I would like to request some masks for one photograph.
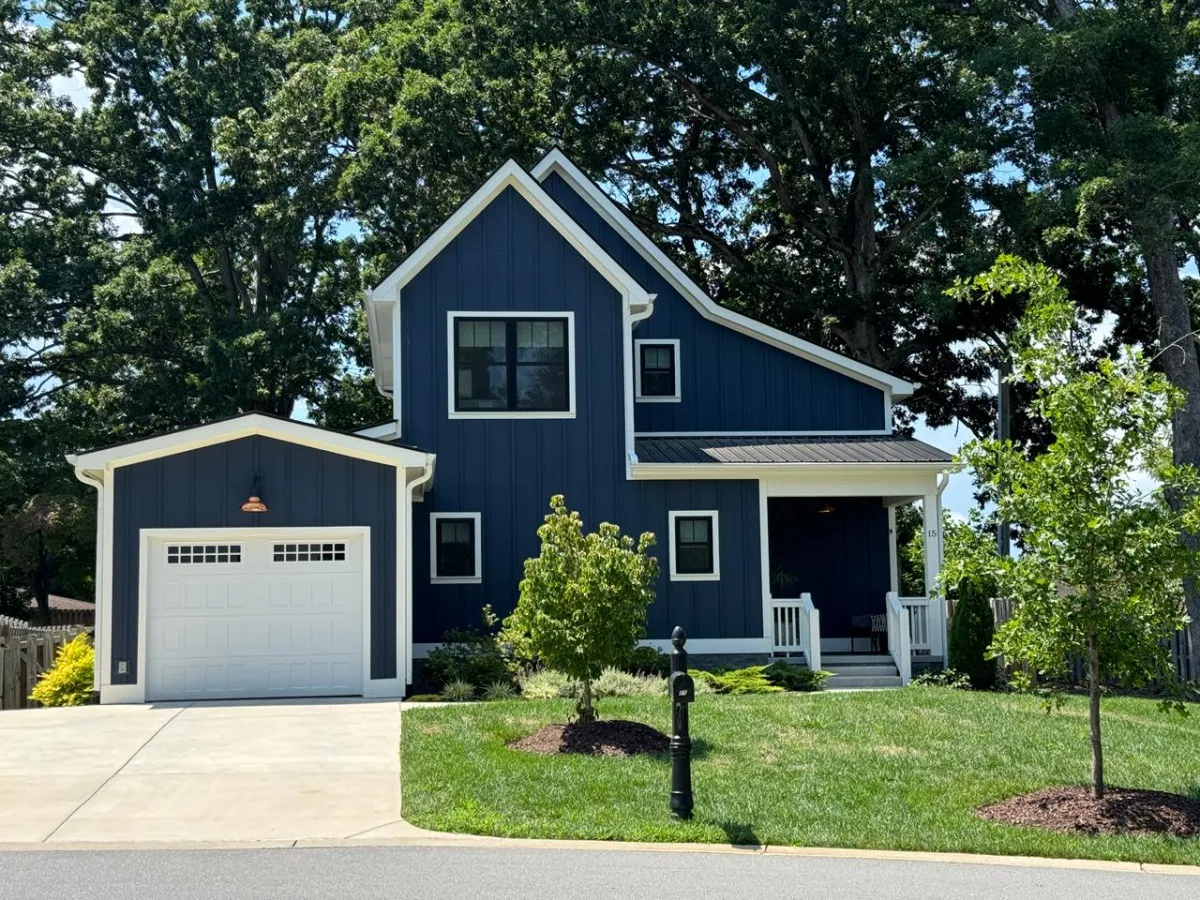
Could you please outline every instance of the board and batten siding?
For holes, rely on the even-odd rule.
[[[552,172],[541,185],[644,289],[657,294],[652,315],[633,332],[636,339],[680,339],[681,402],[635,403],[635,430],[639,432],[810,431],[882,430],[886,427],[883,391],[704,318],[627,240],[605,222],[561,176]]]
[[[115,684],[137,684],[139,563],[139,531],[148,528],[255,528],[369,526],[371,530],[371,679],[396,678],[396,524],[397,468],[262,436],[246,437],[114,469],[114,541],[111,680]],[[239,510],[251,490],[255,471],[261,476],[261,495],[270,510],[256,515]],[[117,674],[117,660],[128,660],[128,674]]]
[[[580,512],[589,531],[601,521],[615,522],[626,533],[655,532],[662,573],[649,617],[649,637],[666,638],[677,623],[698,639],[762,636],[761,578],[758,529],[758,487],[756,481],[630,482],[625,475],[622,322],[622,301],[617,291],[511,188],[503,192],[406,285],[401,294],[401,363],[402,440],[438,454],[433,488],[413,510],[413,641],[434,644],[449,628],[479,627],[484,603],[503,616],[514,607],[525,559],[538,553],[537,531],[553,494],[564,494],[570,507]],[[574,312],[576,417],[565,419],[450,419],[448,413],[448,312],[489,311]],[[670,582],[668,570],[667,511],[717,509],[720,513],[720,582]],[[482,578],[481,584],[431,584],[429,515],[434,512],[481,512]]]
[[[853,617],[885,612],[885,594],[890,588],[889,536],[887,511],[879,497],[789,498],[768,499],[768,528],[771,572],[784,571],[795,577],[794,593],[808,592],[819,612],[822,638],[850,638]],[[834,508],[830,513],[818,512],[826,503]]]

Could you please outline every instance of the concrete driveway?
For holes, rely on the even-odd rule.
[[[0,712],[0,842],[269,841],[355,837],[401,829],[398,746],[401,708],[396,701],[305,700],[116,706]]]

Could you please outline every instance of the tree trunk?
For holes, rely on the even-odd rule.
[[[585,724],[594,722],[596,718],[593,703],[591,685],[590,679],[585,678],[582,683],[581,696],[577,710],[579,722]]]
[[[1103,799],[1105,791],[1103,769],[1103,756],[1100,715],[1101,705],[1101,695],[1098,635],[1093,631],[1089,636],[1088,643],[1089,722],[1092,748],[1092,780],[1093,796],[1097,799]]]
[[[1140,235],[1152,300],[1159,326],[1160,362],[1169,382],[1185,394],[1186,403],[1174,414],[1172,444],[1174,463],[1181,465],[1190,465],[1200,469],[1200,370],[1188,302],[1179,272],[1179,261],[1172,241],[1157,228]],[[1193,578],[1187,578],[1183,584],[1189,618],[1190,660],[1192,673],[1200,672],[1200,587]],[[1200,551],[1200,536],[1183,531],[1180,539],[1193,551]],[[1168,236],[1174,228],[1174,212],[1169,212],[1165,224]],[[1182,497],[1167,497],[1175,508],[1179,507]]]

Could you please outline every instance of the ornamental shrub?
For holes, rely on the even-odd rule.
[[[770,664],[765,668],[764,673],[770,682],[788,691],[799,692],[813,692],[822,690],[824,681],[829,678],[831,673],[819,670],[815,672],[806,667],[791,664],[780,660]]]
[[[549,669],[541,669],[518,676],[518,681],[522,696],[528,699],[535,700],[567,698],[578,697],[579,685],[571,680],[565,674]]]
[[[422,668],[422,676],[434,689],[441,690],[453,681],[463,681],[480,690],[498,682],[512,683],[508,664],[495,638],[491,635],[468,629],[448,630],[443,636],[443,643],[429,652]]]
[[[649,646],[638,646],[632,653],[629,660],[624,667],[626,671],[636,675],[653,675],[663,678],[669,676],[671,663],[670,655]]]
[[[986,579],[964,578],[956,587],[957,598],[949,636],[948,668],[966,676],[975,690],[992,690],[996,683],[996,661],[987,657],[995,634],[994,618],[990,603],[995,584]]]
[[[30,699],[48,707],[80,706],[91,704],[93,697],[94,669],[94,649],[86,633],[81,633],[58,649],[53,667],[43,674],[31,692]]]
[[[719,669],[709,671],[692,669],[691,674],[697,685],[703,681],[715,692],[736,695],[773,693],[782,692],[783,688],[769,680],[766,673],[766,666],[752,666],[735,670]]]
[[[953,669],[945,669],[941,670],[925,672],[914,677],[910,683],[912,686],[925,687],[944,687],[959,690],[972,690],[972,684],[968,676]]]
[[[463,680],[455,680],[446,684],[442,691],[441,696],[443,700],[454,702],[463,702],[473,700],[476,694],[474,686]]]
[[[614,667],[606,667],[593,684],[593,692],[596,697],[652,696],[665,696],[667,692],[667,679],[654,675],[636,675]]]

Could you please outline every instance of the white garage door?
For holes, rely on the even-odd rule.
[[[361,694],[363,669],[364,557],[361,536],[331,537],[299,533],[282,537],[212,539],[211,532],[202,539],[148,540],[146,700],[249,698]]]

